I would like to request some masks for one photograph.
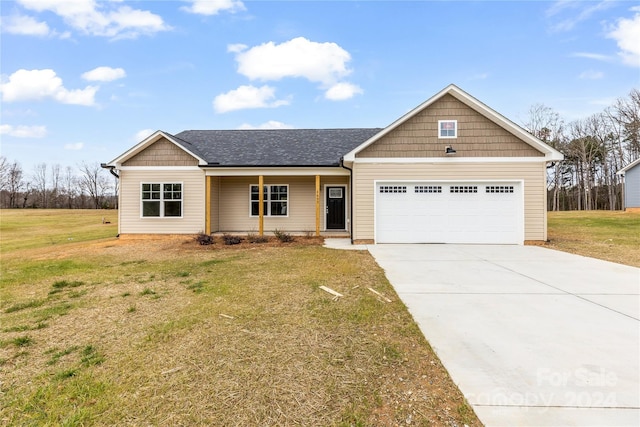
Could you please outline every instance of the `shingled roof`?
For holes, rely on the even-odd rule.
[[[337,166],[344,155],[382,130],[381,128],[367,128],[365,129],[285,129],[263,130],[190,130],[181,132],[175,135],[175,141],[208,162],[212,166]]]

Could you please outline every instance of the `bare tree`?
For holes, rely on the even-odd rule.
[[[69,210],[73,208],[73,202],[77,193],[77,189],[78,185],[77,180],[74,174],[73,168],[69,166],[66,166],[64,174],[62,178],[62,190],[66,198],[66,206]]]
[[[51,166],[50,175],[50,182],[51,184],[49,202],[49,207],[56,208],[60,207],[59,201],[60,191],[61,171],[61,167],[58,163]]]
[[[47,187],[47,164],[43,162],[38,164],[34,167],[33,179],[33,183],[34,189],[38,196],[40,203],[40,207],[44,208],[48,208]]]
[[[99,163],[88,164],[83,162],[83,163],[79,165],[80,173],[79,181],[81,189],[86,192],[92,201],[95,209],[101,208],[107,192],[110,187],[109,181],[104,174],[104,170]]]
[[[15,161],[9,165],[7,173],[6,189],[9,195],[9,207],[13,208],[17,207],[17,203],[20,193],[26,189],[27,195],[29,189],[24,180],[22,168],[19,163]],[[26,205],[26,199],[22,206]]]
[[[564,122],[558,113],[551,108],[541,104],[535,104],[529,110],[529,114],[527,120],[523,125],[529,133],[556,149],[560,151],[564,151],[566,143],[566,138],[564,134]],[[554,162],[547,170],[547,185],[548,189],[551,193],[551,197],[549,209],[555,211],[560,210],[560,190],[563,184],[565,172],[560,162]]]

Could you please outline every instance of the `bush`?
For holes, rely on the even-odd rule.
[[[294,239],[292,235],[283,231],[276,229],[275,228],[274,233],[275,237],[281,242],[283,243],[292,242]]]
[[[226,246],[227,245],[231,245],[240,244],[242,240],[242,238],[238,236],[228,235],[230,234],[224,234],[223,236],[223,240]]]
[[[214,237],[210,235],[203,233],[199,233],[196,237],[197,242],[201,245],[210,245],[215,243]]]
[[[247,237],[247,241],[251,243],[265,243],[269,241],[269,238],[265,236],[261,236],[255,233],[249,233]]]

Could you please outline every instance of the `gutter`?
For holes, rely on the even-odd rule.
[[[118,179],[120,178],[118,174],[114,172],[115,166],[111,166],[104,163],[101,163],[101,167],[105,169],[109,169],[109,172]]]
[[[353,170],[350,168],[344,165],[344,157],[341,157],[340,162],[340,167],[341,167],[349,171],[349,193],[350,197],[349,198],[350,208],[349,218],[350,240],[352,245],[354,244],[353,231]]]

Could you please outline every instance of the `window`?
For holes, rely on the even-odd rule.
[[[486,189],[486,193],[513,193],[514,191],[514,186],[487,186]]]
[[[439,186],[421,186],[419,185],[414,187],[414,192],[417,193],[442,193],[442,187],[438,185]]]
[[[182,183],[142,183],[141,193],[142,209],[142,217],[182,217]]]
[[[477,193],[477,186],[451,186],[450,189],[450,193]]]
[[[438,138],[457,138],[457,120],[438,120]]]
[[[407,187],[405,186],[380,186],[379,192],[382,193],[406,193]]]
[[[264,216],[288,216],[288,185],[263,185],[263,196]],[[250,202],[251,216],[259,216],[259,185],[251,185],[250,192]]]

